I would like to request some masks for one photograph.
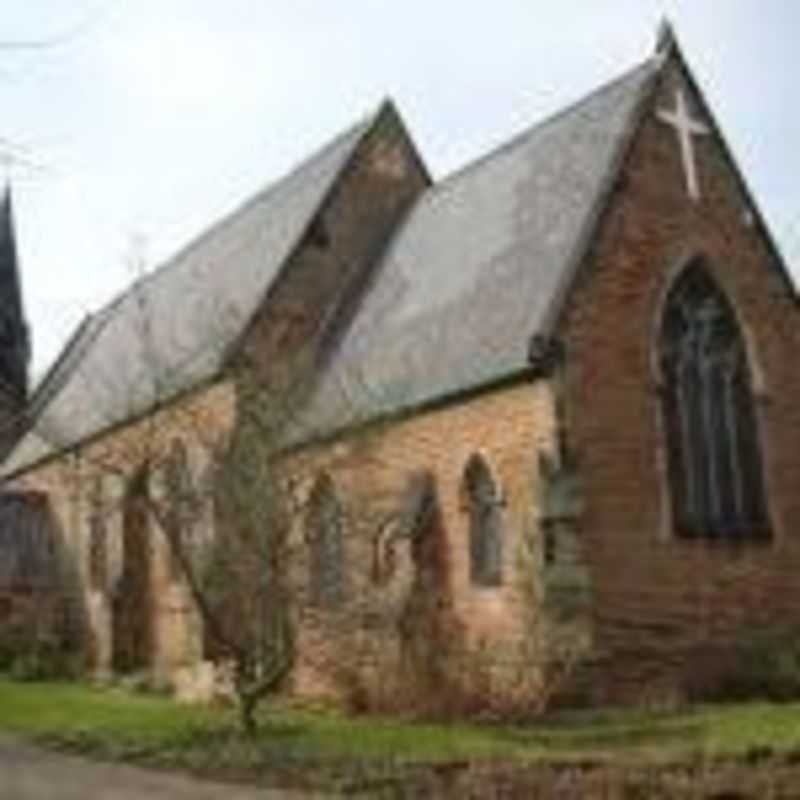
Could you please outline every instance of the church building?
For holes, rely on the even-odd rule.
[[[87,668],[98,677],[140,672],[191,696],[217,656],[174,549],[141,497],[214,473],[214,454],[235,446],[258,451],[261,427],[247,423],[248,375],[287,386],[294,376],[287,364],[303,363],[302,389],[282,411],[280,430],[279,471],[297,505],[288,524],[289,557],[279,565],[291,596],[294,656],[284,691],[380,710],[541,708],[557,695],[595,703],[699,696],[724,674],[736,643],[758,631],[792,627],[800,607],[800,545],[790,521],[800,518],[800,315],[793,281],[669,25],[663,24],[653,54],[596,91],[445,178],[433,180],[396,107],[388,101],[84,321],[32,395],[27,394],[28,335],[21,308],[9,200],[0,211],[0,291],[3,299],[0,359],[4,498],[45,515],[71,565],[85,627]],[[174,535],[191,537],[194,548],[220,547],[227,534],[212,503]],[[0,557],[31,528],[0,514]]]

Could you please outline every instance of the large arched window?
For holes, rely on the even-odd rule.
[[[730,539],[767,536],[769,532],[757,422],[745,343],[731,305],[712,277],[700,262],[694,262],[681,273],[669,292],[661,324],[659,356],[663,381],[662,398],[674,527],[679,535]]]
[[[464,475],[464,487],[469,509],[470,576],[473,584],[484,586],[499,586],[502,582],[502,525],[499,493],[488,466],[483,458],[477,454],[472,456],[467,464]]]
[[[311,600],[314,605],[324,608],[334,608],[340,605],[344,599],[345,591],[345,575],[343,531],[344,525],[344,514],[332,481],[328,475],[324,474],[316,482],[309,498],[308,519],[308,540],[310,549],[309,574]]]

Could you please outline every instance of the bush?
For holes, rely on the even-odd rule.
[[[71,630],[64,605],[59,598],[47,597],[21,596],[14,601],[11,611],[0,623],[0,671],[18,680],[48,680],[60,678],[71,678],[80,673],[80,647]]]
[[[771,627],[755,631],[751,629],[739,636],[734,642],[722,663],[728,665],[720,677],[703,693],[704,699],[725,700],[744,700],[759,699],[775,701],[788,701],[800,698],[800,627]]]

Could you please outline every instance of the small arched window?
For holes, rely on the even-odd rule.
[[[660,331],[659,356],[663,381],[662,401],[674,526],[678,535],[733,539],[770,535],[765,497],[757,419],[745,343],[734,312],[727,298],[701,262],[694,262],[681,273],[668,294]]]
[[[310,549],[309,560],[309,585],[311,601],[315,605],[322,608],[336,608],[343,602],[345,595],[344,530],[344,514],[332,480],[324,473],[316,482],[309,498],[307,535]]]
[[[177,580],[181,573],[181,561],[178,553],[185,555],[184,550],[189,544],[189,531],[191,524],[190,514],[193,497],[193,490],[186,446],[180,439],[174,439],[164,465],[165,488],[168,500],[166,523],[168,529],[166,533],[169,540],[169,572],[172,579]]]
[[[108,571],[108,549],[105,500],[104,496],[102,479],[98,476],[92,484],[89,499],[88,531],[89,535],[89,583],[91,588],[97,591],[105,591],[107,587]]]
[[[481,586],[499,586],[502,582],[503,538],[502,534],[501,503],[499,493],[486,461],[478,454],[471,457],[466,467],[464,475],[464,487],[469,512],[470,575],[472,583]]]

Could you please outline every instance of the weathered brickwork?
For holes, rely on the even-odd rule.
[[[284,481],[299,502],[291,528],[286,573],[297,630],[297,657],[288,691],[383,710],[525,708],[548,693],[546,664],[571,658],[572,639],[594,652],[586,671],[594,701],[658,697],[699,689],[725,666],[725,647],[765,624],[794,624],[800,604],[800,546],[792,526],[800,511],[800,382],[792,365],[800,343],[797,306],[791,287],[717,135],[694,136],[700,196],[692,199],[676,133],[655,111],[674,107],[677,88],[684,90],[694,116],[711,121],[674,50],[640,118],[556,327],[554,371],[549,377],[521,377],[283,454]],[[199,475],[237,433],[249,434],[244,419],[250,383],[282,393],[282,378],[302,377],[298,405],[331,354],[369,285],[372,267],[429,179],[393,107],[386,105],[360,143],[252,319],[225,379],[182,397],[149,417],[121,426],[15,476],[9,488],[46,492],[74,565],[76,600],[89,625],[91,669],[100,676],[132,666],[194,698],[213,691],[214,671],[204,660],[202,629],[187,588],[171,567],[167,542],[137,504],[136,487],[145,466],[163,462],[176,438],[187,445],[191,472]],[[729,298],[745,333],[755,393],[772,532],[769,541],[680,539],[672,527],[656,343],[664,300],[679,269],[700,255]],[[342,600],[333,608],[321,604],[312,584],[311,517],[306,508],[324,474],[341,509],[344,528]],[[471,511],[464,470],[477,453],[489,468],[502,548],[499,577],[479,586],[469,564]],[[90,570],[100,484],[108,565],[102,581]],[[220,536],[212,504],[198,528],[202,544]],[[404,506],[421,495],[429,500],[422,523]],[[533,334],[553,331],[519,331],[521,345]],[[144,479],[158,483],[164,475],[155,469]]]
[[[98,678],[109,675],[114,669],[115,638],[123,634],[124,620],[114,619],[115,602],[122,591],[124,523],[127,512],[125,493],[144,464],[159,465],[176,439],[186,443],[193,472],[200,472],[231,430],[235,417],[234,388],[228,383],[220,383],[188,397],[150,417],[114,431],[23,473],[12,483],[13,488],[47,493],[69,563],[66,570],[77,578],[68,588],[76,593],[72,601],[87,624],[89,667]],[[168,684],[176,670],[202,658],[202,638],[198,620],[186,584],[168,571],[169,547],[155,520],[149,519],[136,534],[145,539],[146,563],[141,565],[149,602],[137,613],[138,621],[147,632],[149,656],[145,665],[155,683]],[[92,494],[98,481],[102,484],[102,516],[107,542],[107,578],[104,586],[93,586],[89,574],[90,548],[89,544]],[[213,534],[211,518],[198,523],[199,535],[208,540]]]
[[[800,603],[800,542],[794,525],[800,511],[800,378],[794,364],[800,341],[798,310],[744,192],[716,136],[694,137],[702,199],[690,201],[675,130],[656,119],[655,108],[674,108],[676,86],[691,94],[678,62],[668,65],[652,106],[646,109],[590,251],[574,287],[559,331],[566,344],[568,438],[579,460],[585,495],[581,528],[591,565],[598,646],[607,668],[597,695],[623,698],[684,688],[712,676],[721,659],[700,657],[715,645],[768,623],[795,624]],[[773,538],[769,543],[677,539],[671,525],[655,353],[660,308],[673,276],[690,258],[701,254],[733,304],[745,331],[754,379]],[[693,114],[710,119],[692,93]]]
[[[146,539],[145,549],[135,548],[140,563],[134,567],[146,587],[145,595],[126,607],[124,581],[132,577],[123,557],[126,513],[133,514],[128,493],[143,465],[161,463],[176,438],[187,444],[194,472],[202,470],[219,444],[236,425],[236,390],[232,383],[222,383],[188,396],[151,417],[118,428],[82,446],[24,472],[12,485],[46,492],[75,565],[80,605],[90,630],[90,659],[94,673],[104,676],[114,671],[120,627],[136,628],[147,656],[140,666],[160,684],[176,680],[176,674],[202,658],[202,634],[186,585],[169,572],[169,549],[154,520],[144,520],[133,536]],[[368,270],[415,196],[429,180],[394,110],[386,104],[295,251],[243,339],[244,368],[273,370],[279,360],[291,366],[291,377],[309,365],[292,360],[292,354],[311,354],[317,361],[356,302]],[[89,577],[91,501],[98,480],[102,487],[109,567],[106,586],[94,587]],[[215,535],[213,518],[203,522],[208,537]],[[269,372],[255,380],[260,384]]]
[[[291,470],[304,475],[307,486],[324,470],[332,476],[349,520],[346,541],[346,561],[353,603],[384,614],[384,628],[374,631],[378,652],[366,652],[358,668],[364,691],[375,705],[411,707],[422,700],[425,676],[405,661],[397,625],[425,626],[424,613],[403,621],[403,609],[414,600],[414,565],[409,542],[398,546],[396,571],[385,581],[375,582],[375,558],[381,559],[378,521],[403,497],[410,477],[420,471],[429,471],[433,477],[444,543],[448,597],[440,602],[450,602],[447,639],[428,642],[432,657],[459,639],[459,651],[451,662],[447,688],[469,694],[477,706],[529,701],[539,679],[541,621],[538,609],[541,595],[542,544],[537,499],[539,495],[538,453],[553,451],[555,425],[551,387],[545,380],[499,389],[360,433],[353,433],[340,441],[294,454]],[[475,586],[470,580],[469,515],[464,488],[464,470],[473,454],[480,453],[489,465],[502,496],[503,580],[500,587]],[[336,664],[346,666],[353,657],[352,641],[324,619],[301,626],[300,655],[294,689],[301,694],[343,694],[342,686],[336,684]],[[374,698],[381,691],[391,697]],[[295,536],[304,535],[300,524]],[[302,582],[305,565],[299,567]],[[346,606],[341,615],[352,614]],[[406,674],[395,674],[399,666]]]
[[[421,469],[433,474],[446,556],[449,611],[447,634],[463,646],[448,663],[448,688],[479,707],[524,701],[537,685],[541,654],[539,605],[542,545],[536,499],[539,495],[538,454],[554,450],[554,419],[550,385],[543,381],[499,389],[294,454],[286,464],[287,474],[299,475],[306,492],[324,469],[332,476],[347,516],[345,559],[350,599],[338,615],[310,610],[302,602],[308,591],[308,554],[305,517],[295,520],[296,558],[293,568],[298,612],[298,659],[291,689],[300,696],[325,696],[338,702],[367,704],[389,708],[413,708],[429,701],[422,693],[428,661],[409,663],[399,625],[425,625],[418,611],[410,618],[403,613],[414,606],[414,566],[409,542],[398,545],[394,572],[376,580],[377,522],[404,495],[409,477]],[[213,442],[223,441],[236,423],[232,385],[221,383],[152,418],[117,431],[18,477],[15,488],[47,492],[82,586],[78,600],[90,628],[92,672],[102,678],[114,670],[114,598],[122,573],[125,491],[143,460],[159,461],[176,437],[188,442],[196,471]],[[202,674],[202,635],[186,586],[169,574],[167,543],[152,519],[143,533],[148,539],[149,624],[152,635],[149,669],[153,681],[194,692],[193,676]],[[476,587],[470,582],[468,518],[463,482],[465,466],[475,452],[484,456],[502,493],[503,581],[499,588]],[[108,581],[104,588],[92,587],[89,577],[89,495],[97,477],[104,481],[109,549]],[[450,641],[429,641],[432,653],[447,651]],[[368,630],[353,622],[372,618],[373,627]]]
[[[391,106],[385,106],[319,211],[247,333],[244,351],[248,367],[255,366],[272,374],[278,364],[287,364],[294,378],[299,367],[294,355],[310,356],[316,364],[321,350],[328,351],[338,331],[342,329],[357,306],[372,267],[412,202],[428,183],[428,177],[398,116]]]

